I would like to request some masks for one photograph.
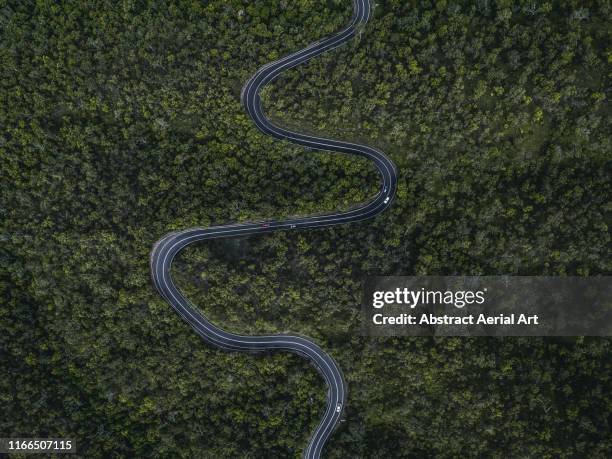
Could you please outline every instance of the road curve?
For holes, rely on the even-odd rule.
[[[323,376],[328,386],[328,405],[324,415],[311,437],[303,455],[307,459],[320,458],[323,447],[339,421],[346,401],[347,387],[340,369],[332,357],[311,341],[302,337],[290,335],[244,336],[228,332],[210,322],[186,299],[173,282],[171,275],[171,265],[176,255],[187,245],[203,240],[260,234],[281,230],[293,230],[329,226],[372,218],[386,209],[394,197],[397,181],[396,169],[391,160],[381,152],[371,147],[347,142],[306,135],[284,129],[271,123],[264,115],[259,94],[262,88],[281,73],[339,46],[353,37],[359,26],[367,22],[371,13],[370,0],[354,0],[352,20],[348,26],[336,34],[318,41],[304,49],[261,67],[244,85],[241,95],[242,104],[257,126],[263,133],[317,150],[336,151],[365,157],[372,161],[379,171],[382,184],[379,192],[373,199],[349,211],[283,220],[273,220],[232,224],[202,228],[192,228],[168,234],[155,243],[150,255],[150,267],[154,284],[159,293],[174,309],[205,341],[222,349],[233,351],[289,351],[300,355],[310,360]]]

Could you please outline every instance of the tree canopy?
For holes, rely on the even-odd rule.
[[[288,331],[312,337],[336,359],[350,384],[346,418],[324,452],[329,457],[607,457],[612,449],[610,340],[599,338],[369,338],[360,336],[361,287],[366,275],[595,275],[611,273],[610,242],[610,8],[609,1],[413,1],[379,0],[373,19],[351,43],[280,76],[263,94],[265,109],[278,124],[376,146],[390,155],[400,170],[398,194],[391,208],[375,220],[342,227],[203,243],[189,248],[176,261],[172,274],[186,294],[212,321],[232,330],[252,334]],[[350,0],[103,1],[0,0],[0,299],[0,431],[5,436],[67,436],[75,438],[81,457],[299,457],[325,406],[325,386],[316,371],[302,358],[282,353],[266,356],[225,353],[204,344],[154,291],[147,258],[153,242],[173,229],[345,209],[375,194],[378,181],[371,164],[338,154],[309,152],[259,133],[240,106],[240,87],[258,67],[340,29],[350,19]]]

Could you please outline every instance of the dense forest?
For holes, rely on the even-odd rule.
[[[329,458],[504,457],[610,457],[612,450],[612,340],[604,338],[372,338],[360,336],[361,288],[367,275],[610,275],[611,180],[610,83],[612,6],[609,1],[453,0],[427,1],[379,0],[371,21],[351,43],[286,73],[264,90],[264,105],[270,117],[282,125],[373,145],[388,153],[399,168],[399,192],[391,208],[374,220],[340,227],[203,243],[189,248],[176,261],[172,274],[190,299],[215,322],[231,330],[250,334],[286,331],[310,336],[338,361],[350,386],[346,417],[324,452]],[[147,263],[152,243],[173,229],[349,208],[375,194],[378,181],[371,164],[338,154],[307,151],[259,133],[239,104],[240,87],[258,67],[341,28],[351,18],[350,0],[72,1],[0,0],[0,436],[73,437],[80,457],[182,457],[186,458],[299,457],[325,406],[325,385],[315,369],[299,357],[283,353],[257,356],[222,352],[203,343],[154,290]]]

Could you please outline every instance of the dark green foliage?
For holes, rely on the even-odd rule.
[[[338,360],[350,385],[347,418],[325,452],[330,457],[610,457],[612,372],[609,339],[372,339],[359,337],[361,283],[367,274],[508,274],[587,275],[610,274],[610,192],[609,65],[612,60],[609,2],[381,1],[359,40],[280,77],[264,94],[266,109],[279,123],[378,146],[392,157],[400,169],[400,188],[392,209],[375,220],[344,227],[201,244],[184,251],[173,272],[185,292],[210,318],[228,328],[247,333],[290,331],[312,337]],[[205,345],[152,289],[147,255],[154,241],[172,229],[347,208],[375,193],[377,181],[371,165],[342,156],[308,152],[259,134],[239,105],[240,87],[257,67],[339,29],[350,17],[349,1],[180,1],[174,2],[0,1],[0,372],[1,435],[73,436],[82,457],[298,457],[325,405],[325,388],[319,375],[302,359],[289,355],[257,356],[224,353]]]

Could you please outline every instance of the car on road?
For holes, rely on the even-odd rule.
[[[264,223],[260,226],[263,228],[267,228],[270,227],[270,223]]]
[[[336,412],[339,413],[340,413],[342,409],[342,405],[340,404],[339,403],[336,407]]]
[[[391,197],[387,197],[384,201],[385,204],[389,202],[390,198]]]
[[[293,224],[289,226],[291,227],[289,228],[293,229],[297,227],[295,226],[297,225]]]

